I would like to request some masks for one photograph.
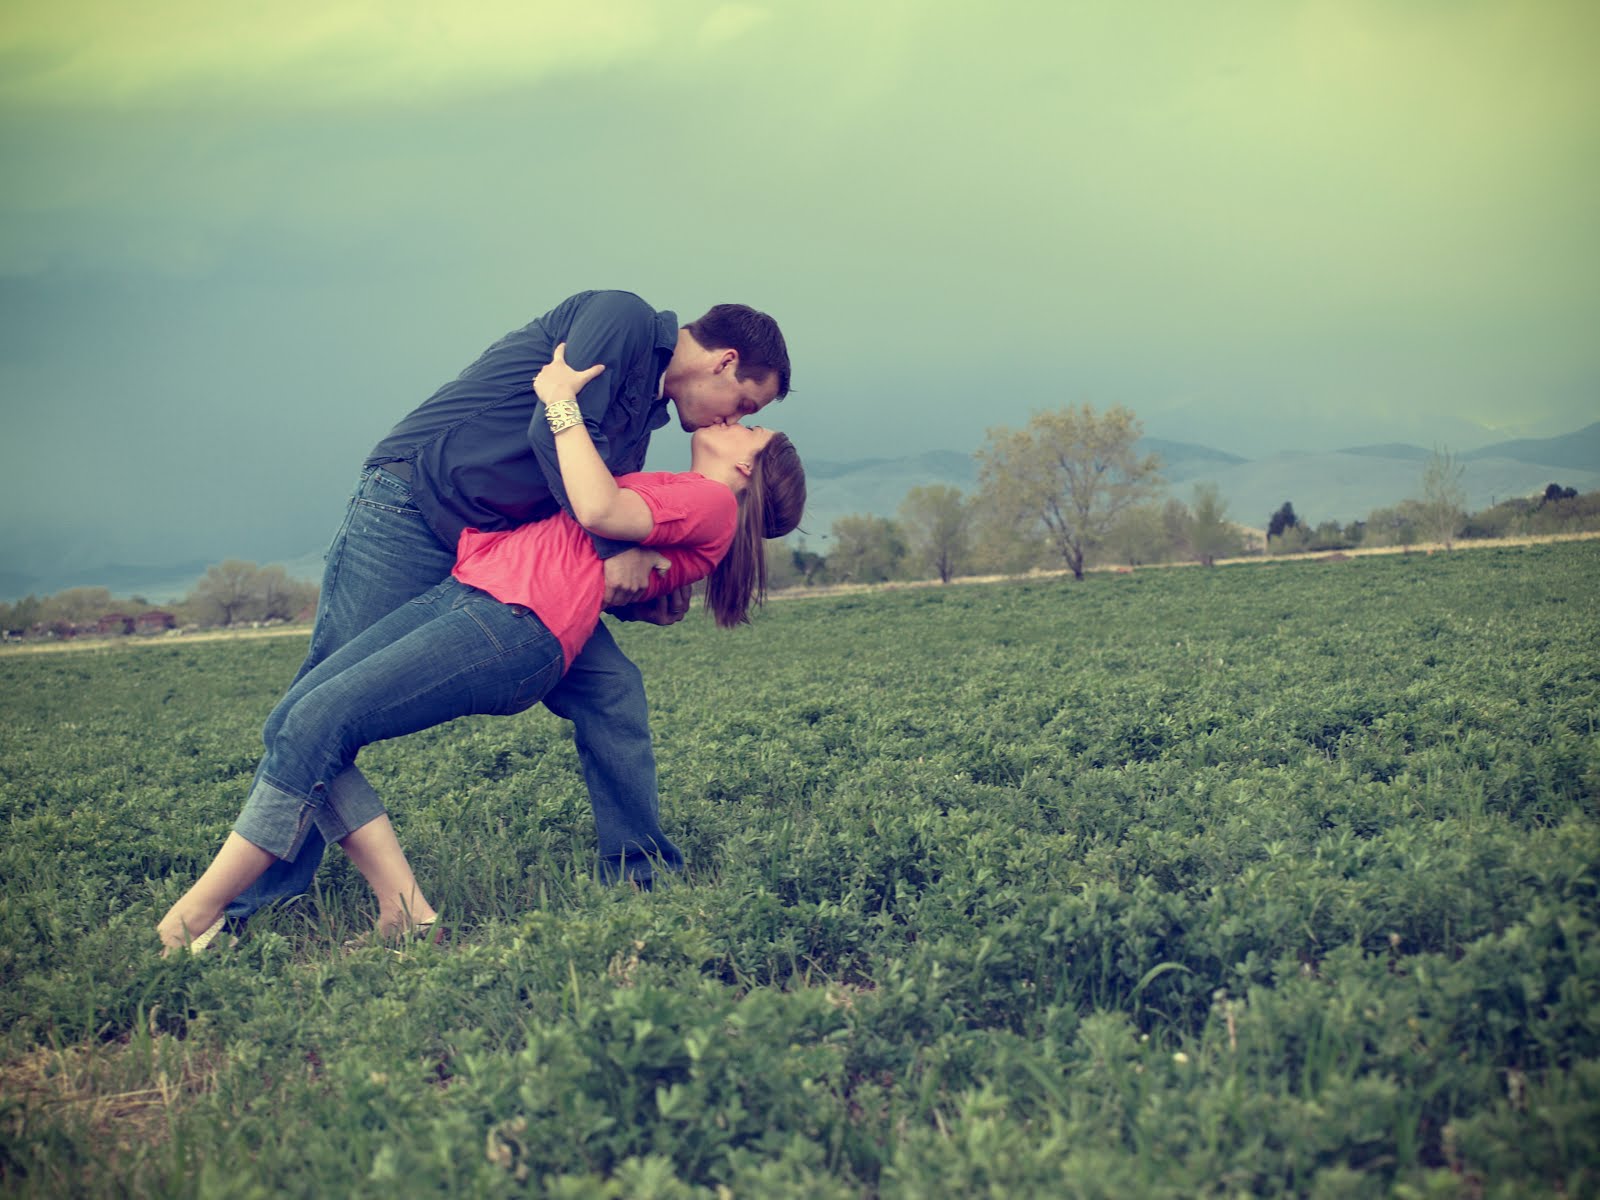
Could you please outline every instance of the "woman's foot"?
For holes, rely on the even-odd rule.
[[[194,950],[194,943],[204,935],[215,936],[211,931],[229,904],[263,873],[266,867],[276,860],[273,855],[248,841],[235,832],[230,832],[212,862],[196,883],[179,899],[156,927],[165,948],[162,956],[187,946]]]
[[[450,928],[436,917],[426,921],[401,922],[395,921],[377,923],[367,934],[344,941],[344,948],[348,951],[357,951],[373,945],[383,946],[398,952],[405,944],[421,944],[442,945],[450,939]]]
[[[340,845],[372,889],[379,908],[374,935],[379,940],[397,940],[413,937],[416,929],[433,926],[436,915],[417,883],[387,815],[382,814],[338,840]]]
[[[411,940],[422,941],[433,940],[434,932],[443,927],[438,925],[436,912],[426,905],[422,912],[408,912],[380,913],[372,935],[381,940]]]
[[[180,900],[166,915],[157,926],[157,932],[163,944],[162,956],[166,957],[174,951],[186,948],[192,953],[201,953],[222,928],[224,921],[221,909],[208,909]]]

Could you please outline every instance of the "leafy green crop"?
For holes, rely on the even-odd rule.
[[[641,895],[592,880],[593,828],[566,725],[545,714],[465,720],[363,753],[428,892],[457,933],[449,949],[342,948],[371,921],[362,883],[335,852],[313,897],[256,919],[237,947],[199,959],[158,959],[152,924],[215,851],[250,783],[261,722],[304,651],[300,638],[0,657],[0,878],[1,1181],[14,1194],[425,1194],[608,1196],[1242,1195],[1577,1196],[1600,1190],[1600,664],[1600,547],[1579,544],[897,591],[771,605],[749,629],[617,627],[649,681],[666,827],[691,860],[687,876]]]

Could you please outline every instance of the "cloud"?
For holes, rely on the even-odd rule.
[[[510,0],[450,5],[389,0],[274,0],[269,4],[218,4],[211,0],[166,0],[134,5],[104,0],[31,0],[11,8],[0,27],[0,59],[8,66],[0,80],[0,103],[15,108],[82,109],[186,105],[201,97],[248,106],[310,108],[389,103],[418,103],[521,85],[576,72],[590,72],[645,58],[658,48],[673,28],[674,10],[650,0],[586,0],[582,3],[533,3]],[[725,41],[753,23],[749,9],[715,8],[708,25]]]
[[[754,29],[770,20],[770,13],[756,6],[747,4],[727,4],[717,8],[707,17],[700,29],[699,39],[702,46],[714,50],[736,41]]]

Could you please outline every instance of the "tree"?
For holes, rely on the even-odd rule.
[[[1188,552],[1188,542],[1190,514],[1186,505],[1176,498],[1168,497],[1161,508],[1161,520],[1167,545],[1173,557],[1180,557]]]
[[[886,581],[896,576],[905,553],[905,545],[895,524],[886,518],[867,515],[856,515],[841,518],[835,522],[832,531],[833,548],[828,558],[829,569],[836,578],[844,581],[865,583]]]
[[[1600,514],[1600,492],[1578,493],[1572,488],[1562,488],[1553,500],[1548,488],[1541,498],[1532,503],[1523,520],[1526,531],[1533,534],[1545,534],[1595,529],[1599,523],[1596,519]]]
[[[1274,538],[1280,537],[1289,530],[1297,527],[1299,523],[1291,502],[1286,501],[1270,518],[1267,529],[1267,538],[1269,542]]]
[[[0,629],[9,632],[25,633],[33,626],[44,621],[44,601],[34,594],[30,594],[10,605],[0,605]]]
[[[767,588],[772,592],[796,586],[799,582],[799,575],[795,564],[793,551],[783,539],[765,540],[762,547],[766,563]]]
[[[1422,478],[1423,495],[1418,510],[1418,524],[1424,536],[1441,543],[1448,551],[1465,521],[1466,492],[1460,481],[1465,470],[1446,449],[1436,448],[1424,467]]]
[[[1414,500],[1404,500],[1397,506],[1372,511],[1367,520],[1366,527],[1367,540],[1371,545],[1384,546],[1397,546],[1407,550],[1419,540],[1420,515],[1420,503]]]
[[[986,446],[978,452],[981,486],[1001,511],[1013,513],[1019,522],[1043,528],[1057,554],[1077,579],[1082,580],[1086,552],[1102,542],[1120,513],[1152,494],[1158,482],[1159,458],[1153,454],[1140,458],[1134,452],[1142,428],[1132,412],[1118,405],[1101,415],[1085,405],[1037,413],[1022,432],[1002,428],[990,429]]]
[[[1216,484],[1200,483],[1195,486],[1193,506],[1190,511],[1187,539],[1191,555],[1204,566],[1213,566],[1217,558],[1235,556],[1242,550],[1243,540],[1237,528],[1227,517],[1227,505]]]
[[[767,561],[768,587],[773,590],[811,585],[820,581],[826,566],[826,559],[807,550],[803,539],[793,546],[785,539],[769,540],[764,543]]]
[[[1164,561],[1171,557],[1173,541],[1165,524],[1162,507],[1153,502],[1130,506],[1117,517],[1106,536],[1105,547],[1112,560],[1133,567],[1145,564]]]
[[[227,625],[246,618],[247,612],[257,604],[260,570],[254,562],[230,559],[210,566],[187,601],[204,623]]]
[[[900,506],[899,521],[909,553],[920,566],[935,573],[942,583],[948,583],[959,567],[965,567],[970,544],[971,509],[960,489],[943,483],[911,488]]]
[[[1039,526],[1025,527],[1019,524],[1017,513],[999,505],[993,495],[980,492],[970,500],[969,569],[977,574],[1008,575],[1022,574],[1053,562],[1053,552],[1046,542]]]
[[[252,613],[242,614],[264,620],[291,620],[302,610],[315,601],[318,590],[316,585],[290,578],[282,564],[272,564],[259,570],[256,580],[257,602]]]
[[[78,587],[66,589],[43,600],[41,620],[45,622],[69,625],[84,625],[112,612],[117,608],[108,588],[102,587]]]
[[[827,573],[827,560],[824,556],[810,551],[802,538],[793,548],[792,553],[793,566],[799,577],[801,583],[808,586],[825,581]]]

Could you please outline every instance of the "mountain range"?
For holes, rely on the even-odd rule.
[[[1140,451],[1159,455],[1168,494],[1187,501],[1196,483],[1215,483],[1228,503],[1229,517],[1241,524],[1261,529],[1286,500],[1306,522],[1350,521],[1420,494],[1422,470],[1433,451],[1408,443],[1362,445],[1321,452],[1289,452],[1252,459],[1200,444],[1149,437],[1141,440]],[[893,517],[911,487],[946,483],[971,494],[977,484],[977,464],[972,454],[940,449],[908,457],[807,462],[809,502],[799,538],[825,555],[831,528],[840,517],[859,514]],[[1582,492],[1600,490],[1600,421],[1558,437],[1506,440],[1457,455],[1469,511],[1481,510],[1503,499],[1539,494],[1552,481]],[[209,564],[185,562],[161,566],[106,565],[47,576],[0,569],[0,599],[13,600],[27,593],[48,594],[74,586],[106,586],[117,596],[141,595],[158,604],[187,595]],[[321,576],[320,546],[283,563],[291,576],[315,581]]]
[[[1287,452],[1253,460],[1205,445],[1150,437],[1140,440],[1140,451],[1159,455],[1168,494],[1187,501],[1196,483],[1214,483],[1228,503],[1229,517],[1243,525],[1262,529],[1283,502],[1291,502],[1299,518],[1314,524],[1331,519],[1345,523],[1420,494],[1422,470],[1434,451],[1406,443],[1356,446],[1323,452]],[[947,484],[971,493],[977,482],[977,464],[971,455],[939,451],[901,459],[807,464],[809,500],[804,528],[812,548],[826,554],[828,531],[840,516],[864,513],[892,517],[909,488],[920,485]],[[1555,481],[1583,492],[1600,489],[1600,425],[1600,421],[1573,433],[1553,438],[1508,440],[1455,456],[1469,511],[1477,511],[1505,499],[1536,494]]]

